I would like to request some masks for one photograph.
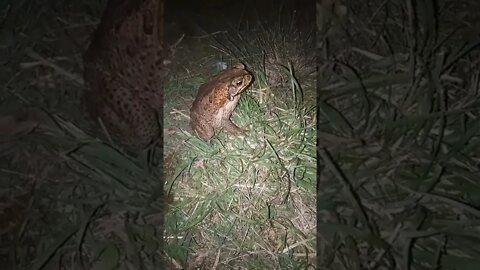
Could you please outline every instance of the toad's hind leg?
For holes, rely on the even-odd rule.
[[[194,131],[198,134],[198,136],[205,140],[207,140],[211,139],[214,135],[214,131],[213,127],[206,122],[206,121],[194,118],[191,122],[191,126]]]

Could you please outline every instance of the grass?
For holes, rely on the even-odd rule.
[[[166,230],[172,240],[169,245],[186,245],[198,255],[199,249],[208,254],[202,254],[207,258],[215,258],[215,253],[222,259],[218,262],[226,266],[242,265],[252,268],[260,268],[259,263],[285,268],[281,260],[300,263],[305,259],[298,256],[314,254],[314,239],[313,232],[315,211],[313,207],[315,180],[315,155],[313,118],[302,121],[291,110],[279,111],[268,118],[253,98],[245,95],[237,109],[239,113],[233,120],[240,125],[252,121],[254,126],[246,136],[235,138],[222,133],[210,142],[206,142],[186,132],[182,136],[185,142],[184,151],[172,181],[173,189],[180,202],[166,215]],[[184,243],[186,235],[192,235],[196,243]],[[176,260],[185,261],[187,257],[176,257],[172,255]],[[287,254],[293,251],[298,254],[293,256]],[[299,243],[303,243],[296,248],[289,249]]]
[[[263,44],[258,42],[267,43],[278,54],[286,54],[279,49],[288,46],[304,46],[308,45],[285,41],[286,29],[276,27],[276,21],[263,23],[254,20],[250,27],[230,27],[227,32],[205,31],[202,38],[186,38],[177,53],[172,69],[202,65],[204,72],[176,72],[166,84],[166,106],[171,113],[164,121],[178,128],[176,134],[165,137],[166,155],[167,189],[174,193],[176,200],[166,217],[166,251],[174,263],[189,269],[202,266],[207,268],[282,269],[305,269],[314,265],[315,249],[315,199],[316,159],[315,154],[316,120],[314,98],[308,99],[304,97],[315,93],[311,74],[297,72],[297,65],[287,59],[277,64],[276,68],[282,64],[283,68],[277,70],[278,75],[284,78],[284,84],[272,84],[267,80],[266,67],[271,68],[273,64],[259,61]],[[254,82],[241,97],[240,101],[232,117],[232,121],[249,132],[240,136],[234,136],[219,130],[211,141],[205,142],[193,134],[188,125],[188,110],[199,86],[218,70],[214,67],[221,62],[229,65],[242,61],[254,75]],[[291,57],[307,58],[303,51],[290,52]],[[259,34],[261,29],[269,29],[263,35]],[[179,99],[179,91],[184,97]],[[268,51],[267,57],[274,51]],[[192,89],[187,94],[186,88]]]
[[[320,58],[319,127],[319,156],[321,160],[318,206],[318,269],[476,269],[478,265],[478,203],[476,199],[479,189],[478,153],[475,149],[478,143],[478,95],[477,86],[478,65],[475,61],[480,40],[467,29],[470,23],[467,10],[475,7],[472,1],[462,7],[453,1],[442,1],[435,6],[430,2],[383,3],[379,2],[371,6],[347,2],[349,20],[345,20],[345,14],[326,14],[324,18],[333,17],[335,31],[326,31],[318,39]],[[345,36],[351,37],[347,47],[334,40],[349,40]],[[326,39],[335,45],[326,48]],[[347,34],[337,29],[349,29]],[[459,26],[467,26],[463,32]]]
[[[272,96],[283,101],[292,97],[288,89],[295,90],[299,87],[291,84],[301,82],[303,90],[300,94],[305,94],[304,100],[308,102],[315,100],[316,96],[315,85],[315,57],[313,48],[314,44],[314,27],[307,25],[299,25],[298,19],[299,15],[280,4],[277,12],[273,12],[275,20],[259,19],[254,23],[244,22],[245,26],[239,31],[233,31],[223,32],[213,36],[214,42],[213,46],[218,50],[236,59],[246,61],[253,70],[256,79],[263,87],[258,90],[263,94],[258,97],[260,102],[264,101],[268,103]]]
[[[89,266],[94,268],[121,265],[127,260],[132,267],[139,268],[145,265],[156,268],[160,257],[161,230],[157,231],[161,223],[162,199],[161,184],[158,169],[147,172],[136,157],[123,153],[112,147],[88,136],[70,122],[63,120],[57,116],[53,116],[56,126],[41,124],[43,130],[39,130],[39,134],[29,135],[35,145],[40,145],[43,151],[36,151],[36,155],[28,154],[35,158],[43,153],[43,159],[51,162],[42,165],[41,170],[53,173],[33,173],[34,188],[25,195],[29,203],[20,208],[20,213],[25,212],[18,222],[9,228],[12,235],[16,235],[17,240],[10,239],[12,249],[8,250],[18,268],[39,269],[56,264],[66,264],[65,257],[70,257],[68,264]],[[11,204],[5,209],[11,209]]]

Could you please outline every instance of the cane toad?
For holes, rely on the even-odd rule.
[[[84,96],[85,104],[88,112],[95,120],[100,119],[112,137],[122,144],[138,148],[145,148],[159,138],[161,134],[161,128],[159,123],[162,113],[162,85],[159,73],[163,63],[163,0],[109,0],[99,25],[93,36],[92,41],[84,56],[84,73],[85,81],[88,87]]]
[[[204,84],[200,86],[199,90],[190,110],[190,124],[192,128],[202,139],[207,140],[213,137],[215,128],[222,128],[226,131],[235,135],[248,131],[235,125],[230,119],[232,113],[236,107],[240,98],[240,94],[248,88],[253,78],[251,73],[245,69],[244,64],[238,64],[221,71]]]

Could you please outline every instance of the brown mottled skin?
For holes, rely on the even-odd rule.
[[[235,135],[248,131],[235,125],[230,119],[232,113],[236,107],[241,93],[247,89],[253,78],[251,73],[245,69],[244,64],[238,64],[221,71],[204,84],[200,86],[199,90],[190,110],[190,124],[193,130],[204,140],[208,140],[213,137],[215,128],[222,128],[226,131]]]
[[[84,99],[87,110],[95,120],[101,119],[111,136],[122,144],[138,148],[144,148],[157,140],[161,134],[161,127],[159,121],[162,116],[162,85],[160,74],[163,58],[163,0],[109,0],[101,21],[93,36],[92,42],[84,56],[84,75],[87,87]]]

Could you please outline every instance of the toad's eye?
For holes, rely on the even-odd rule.
[[[240,86],[241,85],[243,81],[242,80],[238,80],[235,82],[236,86]]]

